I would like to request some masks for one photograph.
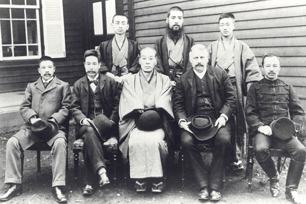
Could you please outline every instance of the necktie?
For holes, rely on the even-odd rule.
[[[90,84],[93,83],[97,86],[98,82],[98,80],[90,80]]]
[[[46,88],[47,87],[49,83],[47,82],[43,82],[44,88]]]

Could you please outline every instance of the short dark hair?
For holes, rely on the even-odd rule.
[[[277,55],[273,53],[265,53],[262,58],[262,68],[264,65],[264,61],[266,57],[277,57],[280,62],[280,57]]]
[[[235,16],[231,13],[223,13],[219,16],[219,20],[218,22],[220,22],[220,20],[224,19],[225,18],[233,18],[231,19],[235,20]]]
[[[51,61],[53,64],[54,67],[54,62],[52,58],[49,56],[43,56],[39,59],[38,64],[40,67],[41,62],[46,61]]]
[[[127,24],[129,24],[129,22],[128,17],[123,14],[115,14],[112,19],[112,23],[114,23],[114,18],[117,16],[122,16],[126,18],[127,20]]]
[[[85,63],[86,58],[89,56],[94,56],[98,58],[98,62],[100,62],[101,58],[101,55],[99,51],[94,49],[89,49],[91,50],[86,50],[84,54],[84,59],[83,59]]]
[[[170,8],[167,13],[167,17],[169,17],[170,16],[170,12],[173,11],[181,11],[184,15],[184,13],[183,9],[178,6],[174,6]]]

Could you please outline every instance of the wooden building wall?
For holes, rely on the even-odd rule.
[[[155,0],[134,0],[134,14],[129,9],[129,4],[131,0],[124,0],[124,10],[127,15],[134,15],[135,32],[135,37],[142,47],[147,46],[153,46],[156,39],[165,34],[166,18],[167,10],[172,6],[176,5],[181,7],[184,11],[184,17],[185,33],[193,37],[197,43],[202,43],[206,46],[213,41],[220,37],[218,26],[218,18],[221,13],[226,12],[233,12],[236,18],[236,28],[234,32],[236,38],[245,42],[250,46],[261,65],[261,56],[266,52],[272,52],[279,55],[281,59],[282,68],[280,74],[280,78],[294,86],[303,104],[303,106],[306,110],[306,11],[306,0],[267,0],[263,1],[253,0],[216,0],[212,1],[206,0],[197,0],[193,1],[187,0],[165,0],[161,1]]]
[[[59,59],[55,59],[56,71],[56,75],[61,79],[68,82],[72,85],[79,78],[84,75],[83,58],[85,43],[84,14],[84,0],[63,0],[64,16],[65,31],[66,49],[66,58]],[[27,83],[35,81],[40,76],[37,70],[38,64],[37,65],[38,60],[16,60],[14,61],[0,61],[0,93],[8,92],[21,91],[25,90]]]

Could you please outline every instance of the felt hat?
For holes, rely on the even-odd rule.
[[[202,114],[204,115],[195,115],[191,116],[186,120],[191,122],[189,126],[189,128],[193,133],[194,136],[200,141],[204,141],[209,139],[213,137],[217,133],[218,129],[218,127],[215,127],[216,118],[212,117],[208,115]]]
[[[58,132],[59,128],[57,123],[51,120],[37,120],[36,122],[32,124],[31,128],[32,132],[32,139],[36,142],[46,142],[48,141],[55,136]]]
[[[148,110],[146,110],[139,116],[135,119],[136,126],[139,130],[148,131],[152,131],[157,129],[161,127],[163,122],[161,114],[157,111],[152,109]]]
[[[275,120],[270,123],[270,127],[272,130],[272,134],[276,137],[282,140],[288,140],[292,138],[292,137],[295,133],[295,126],[293,121],[286,117],[282,117]]]
[[[101,142],[105,142],[107,140],[105,136],[106,136],[105,132],[106,133],[110,131],[113,124],[105,115],[101,114],[100,114],[94,118],[95,119],[89,121],[90,125],[92,126]],[[82,135],[82,127],[80,130],[80,134]]]

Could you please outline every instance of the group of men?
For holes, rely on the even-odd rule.
[[[106,142],[112,145],[118,141],[124,162],[130,165],[130,177],[135,180],[135,188],[137,192],[147,191],[150,181],[152,192],[161,193],[165,186],[163,179],[167,156],[176,142],[180,142],[199,187],[198,199],[202,200],[221,201],[221,188],[225,167],[229,162],[239,170],[243,169],[241,158],[241,150],[247,122],[255,139],[255,155],[259,163],[270,179],[270,188],[272,196],[277,196],[279,192],[279,177],[269,153],[271,145],[278,144],[292,155],[286,183],[286,197],[296,203],[301,203],[297,190],[305,162],[305,147],[292,135],[285,140],[277,138],[269,124],[275,124],[279,118],[291,118],[298,128],[302,120],[304,111],[292,87],[279,79],[280,61],[279,57],[273,54],[265,55],[262,60],[262,73],[254,55],[248,46],[234,37],[235,17],[230,13],[220,14],[219,21],[220,39],[210,44],[207,48],[203,45],[194,43],[194,39],[183,33],[184,12],[180,7],[174,6],[169,9],[166,20],[167,26],[167,33],[155,42],[155,48],[146,47],[140,50],[137,42],[127,39],[125,34],[129,27],[128,20],[124,15],[115,15],[112,20],[115,35],[113,39],[101,43],[97,50],[87,50],[84,54],[84,64],[86,75],[74,83],[72,95],[68,83],[61,81],[54,75],[55,69],[53,60],[49,57],[41,57],[38,70],[41,76],[36,82],[28,84],[20,110],[27,125],[7,141],[5,183],[9,184],[6,192],[0,198],[2,202],[22,193],[22,181],[21,162],[23,151],[35,145],[46,144],[52,148],[53,193],[58,203],[66,203],[67,199],[62,187],[66,185],[66,165],[67,143],[63,124],[70,112],[76,122],[78,137],[84,139],[84,183],[83,196],[93,195],[96,178],[100,187],[110,183],[107,174],[102,144]],[[207,142],[215,145],[210,171],[205,167],[201,155],[196,146],[200,142]],[[54,133],[43,141],[36,140],[48,131]],[[244,98],[247,94],[246,108],[244,108]],[[228,151],[232,156],[228,159]]]

